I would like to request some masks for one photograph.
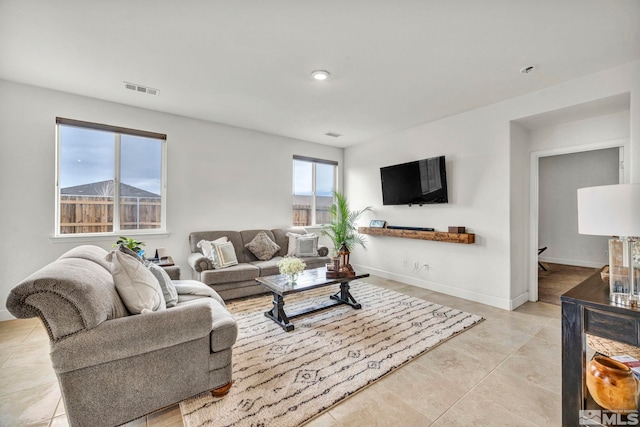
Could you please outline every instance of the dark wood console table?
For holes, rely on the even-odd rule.
[[[579,411],[586,409],[600,409],[590,397],[584,379],[586,368],[586,333],[640,347],[640,310],[616,305],[609,302],[609,287],[608,283],[603,282],[598,271],[569,291],[561,296],[562,308],[562,426],[579,426]]]

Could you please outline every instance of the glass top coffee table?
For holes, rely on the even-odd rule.
[[[346,304],[356,309],[360,309],[361,305],[355,299],[351,293],[349,283],[354,280],[370,276],[367,274],[360,274],[350,277],[326,278],[326,268],[322,267],[321,268],[305,270],[300,274],[294,283],[289,282],[288,276],[279,274],[270,276],[256,278],[256,281],[271,291],[273,295],[273,306],[270,311],[265,312],[265,316],[271,319],[283,328],[287,332],[292,331],[295,327],[289,320],[297,317],[339,305]],[[334,295],[330,295],[330,300],[323,304],[316,306],[291,314],[286,314],[284,310],[284,296],[288,294],[297,293],[317,288],[340,283],[340,291]]]

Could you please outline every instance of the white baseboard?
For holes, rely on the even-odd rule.
[[[596,268],[600,268],[604,266],[608,262],[601,262],[585,261],[569,259],[554,258],[546,257],[539,257],[539,261],[543,263],[550,263],[566,265],[583,267]]]
[[[509,300],[462,289],[457,288],[446,285],[409,276],[394,273],[358,264],[353,264],[355,270],[364,272],[388,279],[394,280],[415,286],[434,291],[487,305],[506,310],[512,310],[528,300],[528,293],[525,300],[520,303],[522,296],[518,297],[517,300]]]
[[[4,321],[11,320],[15,319],[15,317],[9,313],[9,311],[5,309],[1,309],[3,310],[0,310],[0,321]]]
[[[523,304],[529,301],[529,293],[530,292],[526,291],[519,296],[510,300],[510,310],[514,310]]]

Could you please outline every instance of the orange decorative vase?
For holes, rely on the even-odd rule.
[[[635,411],[638,407],[638,398],[640,394],[640,388],[639,383],[630,368],[622,363],[604,356],[596,356],[589,363],[587,367],[586,378],[587,387],[591,395],[597,404],[606,409],[614,411]]]

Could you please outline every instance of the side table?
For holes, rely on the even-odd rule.
[[[640,346],[640,309],[614,305],[609,300],[609,285],[601,280],[600,270],[561,296],[562,310],[562,426],[579,426],[580,410],[601,409],[590,396],[585,384],[586,356],[586,333],[635,346]]]

